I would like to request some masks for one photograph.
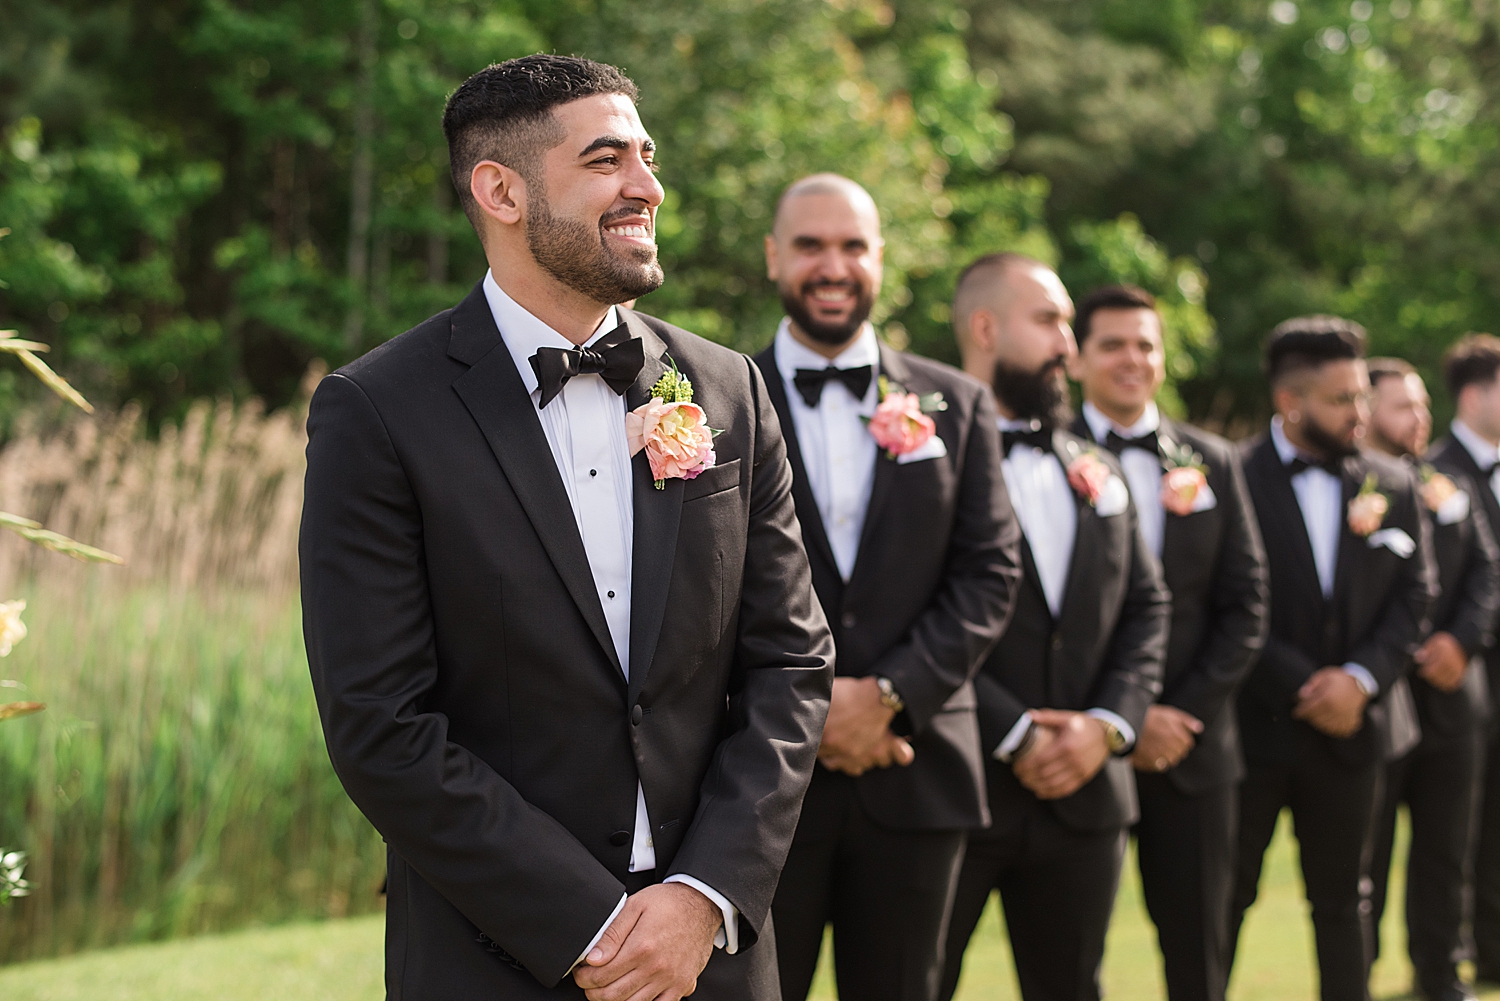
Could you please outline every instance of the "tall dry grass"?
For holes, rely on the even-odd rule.
[[[295,561],[305,444],[302,407],[266,415],[257,405],[201,404],[180,423],[149,437],[133,409],[48,429],[40,421],[19,430],[0,452],[0,507],[126,557],[125,567],[86,566],[7,537],[0,538],[0,597],[26,597],[30,634],[0,666],[0,677],[22,687],[0,694],[46,701],[49,711],[0,727],[0,844],[29,850],[32,894],[0,913],[0,961],[295,917],[348,914],[376,907],[384,860],[380,840],[343,794],[324,753],[300,635]]]

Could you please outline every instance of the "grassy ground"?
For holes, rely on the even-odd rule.
[[[0,969],[0,996],[11,1001],[243,1001],[276,998],[322,1001],[373,1001],[381,996],[381,918],[375,916],[92,952],[64,959],[39,961]],[[1242,955],[1230,992],[1231,1001],[1289,1001],[1316,998],[1310,932],[1295,870],[1295,852],[1284,830],[1273,850],[1260,901],[1247,919]],[[1133,868],[1127,867],[1103,970],[1106,991],[1111,1001],[1144,1001],[1164,998],[1153,931],[1145,917]],[[997,907],[985,915],[968,956],[958,1001],[1014,1001],[1018,995]],[[1373,980],[1375,998],[1401,998],[1410,984],[1400,917],[1388,912],[1383,929],[1384,957],[1377,965]],[[814,1001],[832,1001],[826,961],[814,992]],[[1500,991],[1484,993],[1485,1001],[1500,1001]],[[1402,896],[1399,884],[1392,893],[1398,903]]]

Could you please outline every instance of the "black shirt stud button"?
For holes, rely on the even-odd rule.
[[[592,477],[597,475],[597,469],[591,469],[588,474]]]
[[[624,847],[629,843],[631,836],[629,831],[620,830],[615,832],[610,835],[609,840],[610,844],[615,847]]]
[[[607,592],[607,596],[612,599],[615,597],[615,591],[611,590]]]
[[[638,726],[642,722],[643,714],[642,708],[638,703],[632,707],[630,717],[632,725]]]

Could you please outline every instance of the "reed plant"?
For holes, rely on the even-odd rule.
[[[13,511],[125,557],[123,567],[87,566],[0,536],[0,584],[27,601],[29,637],[4,662],[3,675],[15,688],[0,695],[45,701],[48,711],[0,725],[0,843],[27,848],[30,894],[0,912],[0,962],[292,918],[338,916],[377,909],[385,859],[380,839],[345,796],[326,757],[302,647],[296,586],[296,547],[305,442],[301,408],[266,415],[255,404],[195,406],[181,424],[148,436],[135,410],[57,425],[41,418],[22,426],[0,453],[0,510]]]

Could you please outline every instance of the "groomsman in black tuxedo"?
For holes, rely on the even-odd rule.
[[[1126,828],[1139,817],[1130,756],[1160,690],[1171,604],[1158,567],[1142,536],[1119,462],[1109,451],[1065,429],[1071,417],[1063,365],[1076,352],[1070,327],[1074,307],[1055,272],[1039,262],[1015,254],[996,254],[975,261],[958,280],[953,315],[966,371],[992,380],[1006,453],[1001,469],[1022,528],[1024,574],[1012,623],[975,680],[993,826],[972,833],[953,910],[941,998],[953,997],[964,951],[993,889],[1001,893],[1021,990],[1026,1001],[1075,1001],[1099,998],[1098,973],[1124,852]]]
[[[1269,608],[1265,556],[1236,450],[1227,440],[1163,416],[1153,401],[1166,376],[1161,321],[1151,294],[1127,285],[1099,288],[1081,301],[1074,326],[1079,352],[1069,369],[1082,388],[1084,404],[1072,430],[1119,455],[1148,549],[1161,563],[1174,608],[1161,697],[1148,711],[1133,755],[1141,817],[1134,827],[1146,906],[1158,929],[1170,1001],[1223,1001],[1228,973],[1228,912],[1233,879],[1239,780],[1244,773],[1233,696],[1264,643]]]
[[[1482,653],[1493,644],[1496,618],[1500,611],[1500,554],[1472,481],[1449,456],[1417,467],[1424,512],[1432,531],[1440,593],[1431,615],[1433,631],[1416,653],[1416,670],[1411,680],[1422,736],[1415,751],[1387,765],[1382,807],[1377,823],[1373,864],[1373,920],[1377,928],[1384,910],[1398,808],[1403,801],[1408,807],[1412,829],[1407,868],[1406,913],[1409,952],[1416,975],[1416,991],[1429,1001],[1466,1001],[1475,995],[1458,977],[1465,892],[1470,876],[1475,798],[1489,709]],[[1366,441],[1373,448],[1414,464],[1427,448],[1431,425],[1428,394],[1421,378],[1408,362],[1393,358],[1370,360],[1371,414]]]
[[[1500,531],[1500,339],[1483,333],[1462,338],[1444,356],[1445,379],[1456,410],[1449,434],[1435,444],[1428,459],[1439,468],[1464,474],[1474,483],[1476,497],[1493,531]],[[1475,860],[1473,931],[1477,980],[1500,983],[1500,735],[1492,721],[1482,774]],[[1493,642],[1484,650],[1488,686],[1492,701],[1500,691],[1500,651]]]
[[[1267,551],[1272,595],[1270,637],[1237,702],[1248,773],[1241,786],[1238,873],[1231,920],[1232,942],[1256,894],[1264,855],[1282,809],[1291,808],[1315,934],[1322,1001],[1365,1001],[1374,940],[1368,877],[1372,828],[1385,763],[1413,748],[1419,735],[1406,674],[1422,637],[1435,591],[1430,535],[1412,474],[1401,462],[1356,448],[1368,415],[1363,328],[1339,317],[1311,317],[1286,321],[1274,330],[1267,344],[1267,365],[1276,413],[1268,434],[1246,444],[1245,473]]]
[[[757,357],[787,442],[796,505],[819,599],[834,632],[838,675],[816,768],[773,907],[784,1000],[799,1001],[808,994],[827,923],[832,924],[839,996],[860,1001],[931,1001],[937,989],[947,919],[968,829],[988,823],[972,676],[1000,635],[1010,614],[1019,578],[1019,530],[1001,479],[995,409],[985,386],[942,364],[894,350],[878,340],[868,318],[880,285],[882,242],[877,208],[865,190],[845,177],[825,174],[802,178],[783,194],[766,247],[769,275],[777,284],[786,313],[771,347]]]

